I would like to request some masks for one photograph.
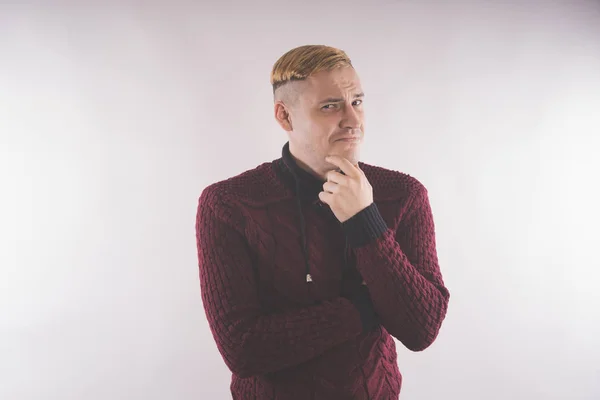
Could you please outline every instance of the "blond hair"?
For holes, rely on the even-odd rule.
[[[351,60],[343,50],[328,46],[322,45],[304,45],[288,51],[277,60],[273,67],[270,80],[274,93],[280,87],[290,81],[304,80],[311,75],[324,70],[330,70],[337,67],[348,66],[352,67]]]

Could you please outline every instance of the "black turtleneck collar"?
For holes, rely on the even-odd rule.
[[[282,152],[281,175],[286,184],[295,191],[298,185],[300,189],[300,197],[312,200],[318,200],[318,193],[323,191],[323,187],[324,181],[313,175],[299,166],[291,154],[289,148],[289,141],[283,147]]]

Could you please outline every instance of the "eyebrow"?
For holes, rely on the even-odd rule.
[[[327,98],[320,102],[319,103],[319,104],[330,103],[335,103],[342,102],[346,99],[342,98]],[[353,98],[355,99],[364,97],[364,93],[362,91],[361,93],[355,94]]]

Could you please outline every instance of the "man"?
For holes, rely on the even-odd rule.
[[[398,399],[402,381],[398,366],[394,337],[410,350],[422,351],[436,339],[447,310],[449,297],[438,266],[433,221],[426,189],[416,179],[404,174],[359,162],[359,149],[364,137],[363,91],[358,76],[345,52],[331,47],[314,45],[295,48],[283,55],[274,65],[271,77],[274,93],[274,114],[279,125],[287,132],[289,140],[283,148],[282,157],[207,187],[200,195],[196,227],[202,299],[211,331],[224,361],[233,374],[230,388],[234,399],[279,399],[284,400],[335,399]]]

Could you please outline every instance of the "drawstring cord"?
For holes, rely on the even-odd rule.
[[[301,233],[302,247],[304,258],[305,264],[306,280],[307,284],[312,282],[312,277],[310,273],[310,268],[309,264],[307,243],[306,232],[306,222],[304,216],[300,194],[300,181],[296,178],[296,192],[297,206],[299,214],[300,222]]]

